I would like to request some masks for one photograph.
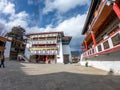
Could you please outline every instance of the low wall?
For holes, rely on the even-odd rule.
[[[94,67],[104,70],[108,71],[112,71],[111,70],[115,73],[120,73],[120,51],[116,52],[114,52],[110,54],[106,54],[93,57],[88,58],[88,65]],[[86,61],[85,61],[84,57],[83,60],[80,61],[80,64],[85,66]]]

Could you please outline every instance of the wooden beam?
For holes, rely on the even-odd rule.
[[[0,41],[5,42],[7,41],[7,38],[0,36]]]

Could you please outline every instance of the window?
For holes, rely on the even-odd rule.
[[[89,51],[91,55],[92,53],[91,49],[90,51]]]
[[[102,51],[101,45],[98,46],[98,51]]]
[[[88,50],[88,54],[89,56],[89,52]]]
[[[103,43],[104,49],[108,49],[109,48],[109,44],[108,41],[106,41]]]
[[[94,49],[92,49],[92,53],[94,53]]]
[[[120,43],[120,34],[116,34],[115,36],[111,38],[113,43],[113,46],[119,45]]]

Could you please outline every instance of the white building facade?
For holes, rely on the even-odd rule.
[[[38,62],[45,63],[65,63],[65,64],[70,62],[71,60],[71,53],[69,44],[71,40],[72,37],[70,36],[64,36],[63,32],[46,32],[42,33],[37,33],[25,35],[27,36],[27,41],[25,51],[25,56],[32,62],[36,62],[40,63]]]

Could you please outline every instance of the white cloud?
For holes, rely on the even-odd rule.
[[[91,3],[90,2],[90,0],[46,0],[45,3],[45,8],[43,9],[43,13],[45,13],[45,14],[52,11],[56,9],[57,10],[62,13],[69,11],[71,9],[75,8],[77,6],[81,6],[87,4]]]
[[[24,11],[21,12],[17,14],[16,13],[16,18],[25,18],[29,15]]]
[[[28,24],[28,17],[29,17],[28,13],[27,13],[24,11],[18,12],[20,13],[15,13],[15,4],[11,2],[9,1],[11,0],[0,0],[0,12],[5,15],[9,14],[10,16],[7,18],[10,20],[3,19],[5,18],[0,18],[0,22],[2,22],[5,26],[7,28],[4,28],[8,31],[10,31],[12,27],[16,26],[20,26],[19,25],[23,27],[23,28],[27,28]]]
[[[20,26],[24,28],[27,28],[28,24],[28,19],[29,15],[24,11],[21,12],[17,13],[19,14],[15,14],[10,16],[8,21],[7,21],[4,19],[0,19],[0,21],[4,23],[6,27],[6,30],[9,31],[10,31],[12,27],[16,26]]]
[[[0,0],[0,11],[3,11],[5,7],[6,6],[7,6],[8,1],[6,0]]]
[[[11,14],[11,15],[15,14],[15,8],[14,10],[15,5],[9,2],[5,8],[3,9],[3,13],[7,14]]]
[[[79,14],[76,16],[69,19],[65,20],[59,24],[54,28],[52,28],[52,25],[47,25],[46,28],[40,28],[37,26],[36,26],[29,28],[28,25],[28,20],[29,14],[28,14],[24,11],[20,12],[16,14],[15,11],[15,5],[7,0],[0,0],[1,5],[0,6],[0,11],[2,7],[3,11],[5,10],[6,13],[11,13],[7,10],[9,7],[12,12],[10,18],[9,16],[9,21],[7,21],[0,19],[2,21],[4,21],[4,23],[6,26],[7,27],[10,29],[14,26],[16,26],[21,25],[22,27],[27,29],[28,31],[26,32],[39,32],[44,31],[42,32],[47,31],[45,32],[50,31],[64,31],[66,35],[76,36],[76,37],[80,35],[81,33],[82,28],[86,17],[86,14],[81,15]],[[79,5],[83,5],[89,2],[87,1],[89,0],[75,0],[73,4],[73,0],[51,0],[53,1],[49,0],[47,0],[45,1],[52,4],[54,3],[58,3],[58,8],[61,10],[66,7],[67,9],[65,10],[70,9],[70,5],[72,7],[74,7],[79,4]],[[62,5],[60,9],[59,6],[59,5]],[[12,15],[13,14],[15,15]]]
[[[0,0],[0,12],[6,14],[10,14],[11,15],[15,14],[15,5],[7,0]]]
[[[1,22],[4,26],[4,30],[9,31],[7,32],[11,31],[12,27],[16,26],[20,26],[24,28],[27,28],[28,26],[27,18],[28,16],[26,12],[26,15],[24,11],[24,13],[22,12],[19,13],[14,15],[14,18],[12,15],[10,20],[7,20],[0,18],[0,24]]]
[[[27,33],[36,33],[45,32],[49,32],[56,31],[54,27],[53,29],[51,25],[47,25],[46,28],[42,28],[37,26],[29,27],[26,28]]]
[[[69,19],[64,21],[57,26],[56,29],[57,30],[59,31],[60,30],[64,31],[66,35],[71,35],[72,36],[79,37],[81,33],[85,20],[86,16],[86,14],[80,15],[80,14],[75,17],[73,17]]]
[[[81,31],[82,31],[85,20],[87,14],[83,14],[83,15],[78,14],[78,15],[69,19],[65,20],[59,24],[57,24],[59,25],[54,28],[53,29],[52,25],[47,25],[46,28],[41,28],[36,26],[34,27],[28,28],[28,32],[32,33],[36,32],[34,33],[39,32],[43,32],[58,31],[62,31],[66,34],[64,35],[69,35],[75,37],[80,37],[81,35]]]
[[[23,26],[21,27],[26,28],[28,24],[25,20],[17,19],[16,20],[8,22],[7,25],[7,26],[11,28],[15,26]]]
[[[26,29],[27,33],[38,33],[42,31],[42,28],[41,28],[37,26],[32,26],[34,27],[27,27]],[[43,28],[43,30],[44,30],[44,29]]]

